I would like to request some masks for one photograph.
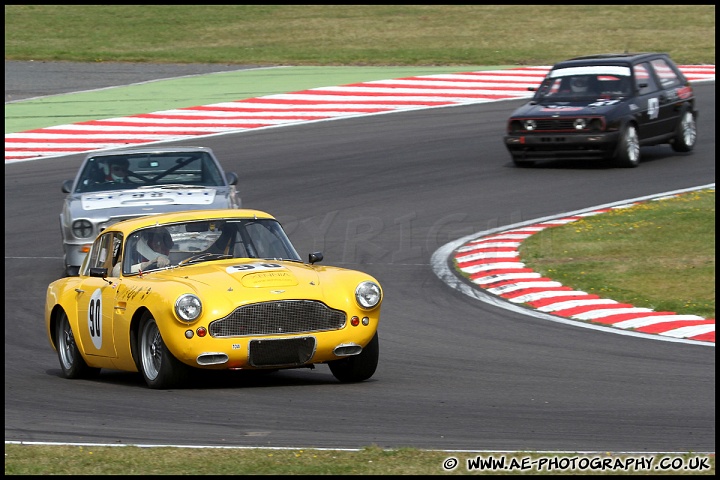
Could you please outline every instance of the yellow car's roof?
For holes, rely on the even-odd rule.
[[[122,221],[114,224],[104,231],[114,230],[128,233],[138,229],[160,224],[183,222],[194,220],[208,220],[232,218],[235,219],[252,219],[256,218],[275,219],[272,215],[262,211],[250,209],[211,209],[207,210],[192,210],[150,215]]]

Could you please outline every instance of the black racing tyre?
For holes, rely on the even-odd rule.
[[[524,159],[520,157],[513,157],[512,160],[515,166],[523,168],[526,168],[534,166],[535,162],[534,160],[530,160]]]
[[[100,372],[100,368],[89,367],[81,355],[74,338],[74,334],[68,320],[66,313],[62,310],[57,318],[56,327],[56,346],[58,357],[62,372],[63,377],[71,379],[82,378],[91,378],[96,376]]]
[[[139,369],[148,387],[155,389],[167,389],[181,386],[190,372],[190,368],[175,358],[165,345],[156,322],[150,313],[146,311],[140,322],[136,351],[138,356]]]
[[[692,151],[695,145],[697,137],[697,129],[695,115],[690,109],[686,109],[682,114],[677,128],[676,135],[671,144],[672,149],[677,152],[688,152]]]
[[[379,340],[377,331],[372,339],[363,349],[360,354],[341,359],[328,362],[331,371],[337,380],[344,383],[360,382],[369,379],[375,372],[378,364],[379,354]]]
[[[628,124],[624,128],[620,137],[614,161],[616,166],[626,168],[633,168],[638,166],[640,162],[640,144],[636,126],[632,124]]]

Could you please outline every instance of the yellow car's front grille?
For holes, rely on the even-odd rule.
[[[209,324],[209,334],[214,337],[226,337],[283,334],[293,334],[342,329],[346,322],[346,314],[341,311],[332,309],[320,302],[307,300],[285,300],[246,305],[238,308],[225,318],[214,321]]]

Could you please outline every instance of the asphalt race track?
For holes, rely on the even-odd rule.
[[[76,174],[82,155],[11,164],[5,166],[5,441],[133,444],[356,448],[370,445],[450,450],[640,452],[715,452],[715,348],[630,337],[545,321],[474,300],[444,285],[432,271],[430,257],[443,244],[474,232],[632,198],[713,183],[715,176],[715,83],[696,85],[700,113],[698,146],[691,155],[674,154],[668,145],[643,149],[644,162],[636,169],[613,169],[589,162],[552,161],[531,169],[514,168],[501,140],[506,118],[520,100],[397,113],[255,131],[183,142],[212,147],[227,169],[238,173],[244,206],[268,211],[281,219],[300,254],[323,250],[326,263],[364,270],[378,278],[386,291],[380,328],[381,357],[378,371],[368,382],[346,385],[337,382],[326,366],[259,376],[238,373],[209,376],[193,388],[168,391],[147,390],[139,374],[104,371],[96,381],[61,379],[57,358],[45,335],[43,316],[46,286],[62,274],[62,252],[58,217],[63,196],[59,185]],[[141,66],[133,66],[124,77],[148,78]],[[49,94],[63,90],[51,83],[42,87]],[[117,77],[106,75],[104,83],[115,86]],[[6,99],[13,88],[6,71]],[[89,88],[103,86],[95,77]]]

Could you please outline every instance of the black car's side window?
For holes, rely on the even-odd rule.
[[[640,95],[651,93],[656,91],[659,89],[651,72],[649,64],[645,63],[638,64],[633,67],[636,85]]]
[[[666,89],[678,86],[682,83],[674,69],[663,59],[656,59],[651,61],[651,64],[660,82],[662,88]]]

